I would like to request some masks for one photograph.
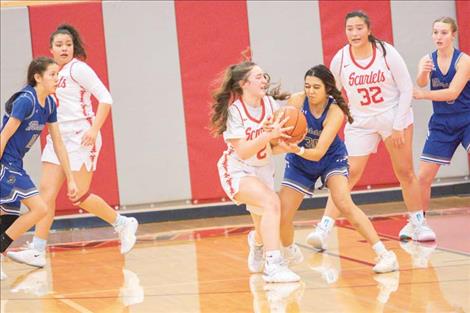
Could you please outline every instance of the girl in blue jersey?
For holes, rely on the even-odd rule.
[[[23,168],[23,158],[40,135],[46,124],[53,140],[55,149],[66,174],[68,183],[68,195],[72,201],[76,199],[77,187],[72,175],[67,154],[61,138],[57,122],[56,104],[50,95],[55,92],[57,86],[59,68],[55,61],[46,57],[39,57],[31,62],[28,69],[27,79],[28,85],[14,95],[6,102],[6,112],[3,118],[0,136],[0,223],[1,227],[0,240],[0,253],[4,252],[12,242],[18,238],[29,229],[47,213],[47,205],[40,196],[37,189],[29,176]],[[19,217],[20,207],[20,202],[27,206],[30,211]],[[1,271],[1,279],[7,277]]]
[[[419,87],[424,87],[430,82],[430,91],[422,89],[414,89],[414,99],[425,99],[432,100],[433,108],[433,114],[428,124],[429,130],[421,157],[419,175],[422,201],[424,210],[428,209],[431,192],[431,185],[441,165],[448,165],[459,144],[463,146],[466,151],[470,154],[470,57],[453,46],[457,31],[457,26],[455,20],[449,17],[443,17],[434,21],[432,37],[437,49],[429,55],[424,56],[420,61],[416,80]]]
[[[350,124],[353,120],[348,107],[336,86],[334,76],[325,65],[317,65],[306,72],[304,79],[304,92],[295,94],[289,99],[288,104],[297,107],[306,117],[308,128],[306,138],[297,146],[293,146],[291,151],[286,156],[286,168],[280,193],[281,205],[281,240],[285,250],[285,255],[291,264],[300,263],[303,259],[301,251],[293,242],[294,237],[293,218],[305,195],[312,195],[316,181],[320,178],[323,184],[328,187],[333,201],[340,211],[372,246],[378,257],[378,262],[374,267],[374,271],[380,273],[393,271],[399,269],[395,253],[387,250],[379,238],[372,224],[364,213],[353,203],[348,185],[348,158],[345,146],[338,134],[346,114]],[[315,246],[311,241],[316,239],[310,235],[306,238],[308,243]]]

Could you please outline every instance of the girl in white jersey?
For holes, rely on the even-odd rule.
[[[420,241],[435,240],[435,233],[426,225],[419,196],[420,190],[417,178],[413,170],[412,153],[413,117],[411,108],[412,92],[412,82],[405,63],[394,47],[377,39],[371,34],[369,17],[364,13],[359,11],[354,11],[347,14],[345,19],[346,33],[349,43],[337,52],[331,63],[330,68],[335,76],[339,90],[343,87],[346,91],[354,123],[345,125],[345,143],[348,151],[350,168],[349,185],[351,189],[358,182],[366,166],[370,154],[376,152],[380,139],[384,142],[391,159],[394,171],[400,183],[404,200],[409,212],[409,219],[411,227],[406,230],[407,234],[400,233],[400,237],[405,237]],[[334,225],[334,221],[340,214],[330,197],[323,217],[312,236],[318,237],[311,242],[318,242],[315,248],[323,249],[329,232]]]
[[[264,267],[264,279],[268,282],[292,282],[301,279],[288,268],[281,255],[279,239],[280,215],[280,200],[274,189],[274,165],[271,157],[272,151],[270,141],[280,137],[289,137],[283,134],[292,127],[283,128],[286,119],[282,120],[280,115],[273,121],[271,117],[278,106],[274,99],[267,94],[269,83],[267,76],[261,68],[252,62],[244,62],[231,66],[227,69],[220,87],[214,92],[211,119],[212,130],[215,135],[223,135],[228,147],[218,162],[218,168],[222,187],[229,197],[237,204],[246,204],[252,216],[256,231],[250,232],[248,238],[250,250],[248,258],[248,267],[251,272],[262,272]],[[275,97],[281,99],[287,97],[276,92]],[[263,257],[263,243],[265,248],[266,262]],[[282,150],[284,144],[279,144],[277,149]]]
[[[56,31],[51,34],[50,41],[50,50],[54,59],[61,68],[59,74],[59,81],[56,93],[58,122],[64,143],[67,149],[74,177],[79,189],[79,199],[74,204],[99,217],[114,226],[119,235],[121,242],[121,253],[128,253],[136,242],[137,219],[121,216],[100,197],[89,192],[90,186],[101,146],[101,139],[100,130],[110,112],[112,101],[111,95],[93,70],[83,61],[87,56],[78,32],[72,26],[64,24],[59,26]],[[48,234],[54,218],[56,198],[64,182],[65,175],[52,145],[49,135],[42,157],[42,175],[40,183],[40,194],[48,205],[49,210],[47,216],[36,225],[35,234],[32,244],[26,250],[8,253],[9,257],[16,261],[38,267],[43,267],[45,263],[45,251]],[[91,95],[98,99],[99,104],[96,117],[92,109]]]

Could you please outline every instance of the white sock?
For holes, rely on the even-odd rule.
[[[387,250],[382,241],[379,240],[379,241],[372,246],[373,249],[377,255],[378,256],[380,256],[387,252]]]
[[[116,228],[116,227],[124,225],[127,218],[128,217],[122,216],[118,213],[117,216],[116,221],[111,225]]]
[[[266,251],[266,262],[269,264],[275,263],[276,261],[281,259],[282,258],[280,250],[269,250],[271,251]]]
[[[34,235],[32,243],[35,250],[41,251],[41,252],[46,250],[47,242],[47,240],[44,240],[35,236]]]
[[[319,224],[320,225],[322,229],[326,230],[328,233],[333,228],[335,224],[335,220],[328,216],[324,215],[321,220]]]
[[[409,212],[409,216],[410,220],[411,221],[413,225],[422,225],[424,221],[424,215],[422,210],[418,210],[420,211]]]

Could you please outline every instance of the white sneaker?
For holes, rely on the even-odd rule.
[[[120,290],[119,295],[124,305],[128,306],[144,302],[144,292],[143,288],[140,284],[140,281],[137,275],[133,272],[127,269],[123,269],[124,283]]]
[[[415,225],[410,221],[408,220],[407,224],[400,230],[399,235],[399,239],[402,241],[408,240],[423,241],[436,241],[436,235],[428,225],[424,222],[420,225]]]
[[[314,231],[313,231],[307,236],[306,240],[309,245],[318,250],[322,251],[327,249],[327,239],[329,234],[328,231],[324,230],[320,225],[317,225]]]
[[[303,262],[304,258],[303,254],[300,248],[294,243],[295,244],[292,244],[290,248],[285,248],[284,251],[284,257],[288,264],[291,265],[295,265],[299,264]]]
[[[399,284],[399,270],[394,272],[378,275],[374,275],[374,280],[378,281],[379,294],[377,295],[377,299],[379,302],[384,304],[387,303],[391,294],[392,293],[398,290]]]
[[[297,274],[292,271],[287,267],[287,263],[281,258],[265,264],[264,268],[264,272],[263,279],[268,283],[279,283],[296,282],[300,280],[300,278]]]
[[[248,260],[248,267],[250,272],[253,273],[259,273],[263,271],[263,267],[265,262],[263,250],[263,246],[258,246],[256,245],[255,236],[255,231],[250,231],[247,238],[248,242],[249,249]]]
[[[3,256],[4,255],[0,254],[0,280],[4,280],[8,277],[7,276],[3,271]]]
[[[11,292],[14,293],[23,292],[31,295],[38,296],[43,296],[49,293],[50,289],[48,283],[48,279],[47,272],[44,268],[40,270],[33,270],[17,278],[13,284],[11,288]]]
[[[406,242],[400,242],[401,248],[411,255],[413,268],[427,268],[430,257],[432,253],[433,253],[437,246],[436,242],[426,243],[422,243],[411,241]]]
[[[35,267],[41,268],[46,265],[46,251],[39,251],[34,248],[32,243],[27,243],[25,249],[20,251],[11,251],[7,252],[7,256],[11,259],[16,262],[21,263]]]
[[[385,273],[395,271],[399,269],[397,258],[394,252],[390,251],[387,251],[379,257],[378,256],[377,263],[373,268],[374,272],[379,273]]]
[[[135,218],[131,217],[127,217],[124,225],[120,225],[115,227],[115,231],[119,234],[119,236],[121,243],[121,248],[120,250],[121,254],[125,254],[129,252],[134,246],[136,241],[136,233],[138,226],[138,222]]]

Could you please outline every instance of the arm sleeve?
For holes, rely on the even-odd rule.
[[[107,89],[99,78],[90,66],[83,62],[76,62],[71,69],[71,75],[74,80],[82,86],[88,91],[97,99],[99,103],[103,103],[112,104],[113,102],[111,95]]]
[[[337,88],[341,91],[342,87],[342,84],[340,76],[342,53],[343,49],[340,49],[333,58],[330,64],[330,70],[334,76],[336,83]]]
[[[411,106],[413,86],[411,78],[406,65],[403,59],[398,52],[392,45],[386,44],[387,53],[386,58],[398,89],[400,93],[399,99],[398,110],[396,114],[393,126],[393,129],[400,130],[405,129],[406,117]]]
[[[31,114],[34,107],[34,103],[30,97],[25,94],[22,94],[15,100],[12,107],[12,111],[10,115],[10,116],[22,121],[26,119]]]
[[[244,138],[245,136],[245,131],[241,115],[238,109],[235,105],[231,105],[229,109],[227,123],[227,128],[226,130],[223,134],[224,140],[231,139],[237,139]]]
[[[49,96],[47,99],[48,99],[50,106],[50,112],[49,116],[47,120],[47,123],[53,123],[57,122],[57,107],[55,102],[52,97]]]

